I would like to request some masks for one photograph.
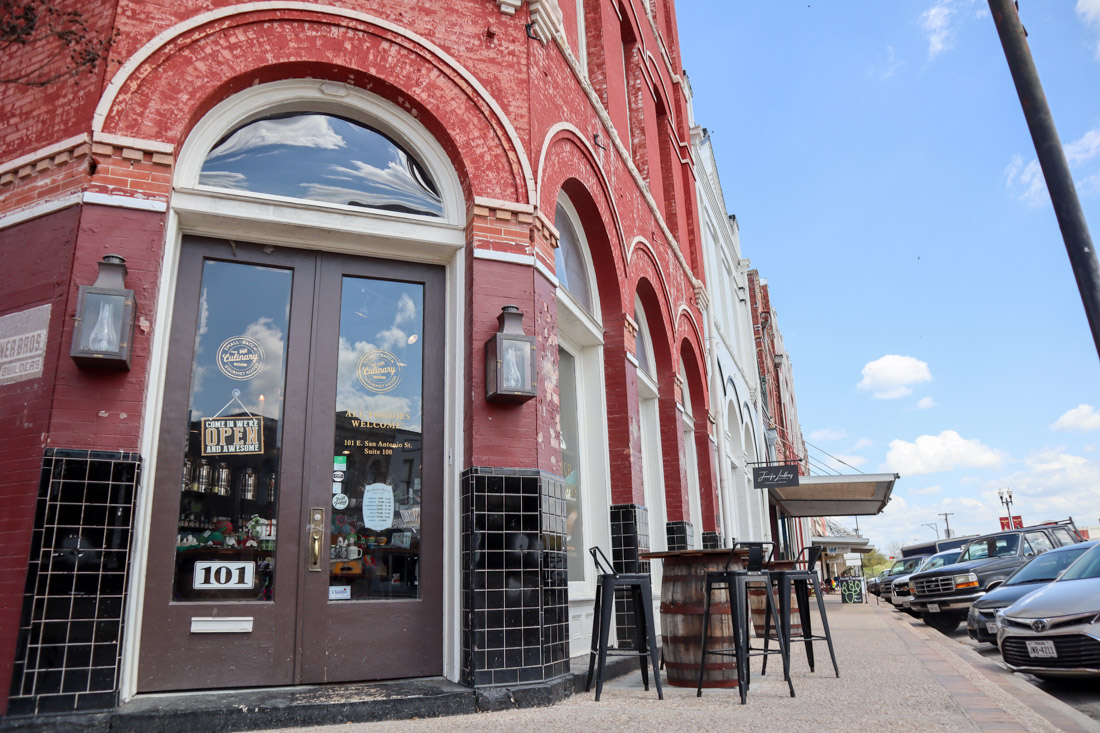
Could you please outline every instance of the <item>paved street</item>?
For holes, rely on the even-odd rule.
[[[791,665],[797,698],[790,698],[780,676],[755,677],[747,705],[740,706],[734,690],[706,690],[700,700],[691,689],[665,687],[665,700],[659,702],[654,691],[644,692],[637,672],[607,685],[601,703],[582,693],[554,706],[447,718],[307,728],[311,731],[367,731],[386,733],[402,731],[500,731],[525,730],[588,731],[609,730],[727,731],[732,728],[748,731],[814,730],[819,731],[1100,731],[1100,723],[1045,693],[1024,678],[1004,672],[995,655],[976,651],[958,638],[947,637],[882,605],[841,606],[836,597],[829,597],[829,611],[842,677],[837,680],[828,669],[826,645],[818,644],[819,655],[826,655],[812,675],[807,668],[804,651],[796,647]]]
[[[1044,681],[1029,675],[1017,675],[1017,678],[1026,680],[1038,688],[1070,705],[1095,720],[1100,721],[1100,682],[1094,679],[1067,679],[1052,681]],[[997,648],[989,644],[976,642],[970,639],[964,625],[957,630],[949,635],[951,639],[968,646],[984,659],[1008,672],[1000,658]],[[920,623],[915,620],[910,621],[915,624]]]

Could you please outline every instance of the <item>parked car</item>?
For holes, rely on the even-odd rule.
[[[909,581],[913,594],[910,608],[920,613],[924,621],[943,633],[951,633],[966,619],[971,605],[989,591],[1003,583],[1008,576],[1032,557],[1053,548],[1077,543],[1083,541],[1071,519],[996,533],[972,539],[964,548],[956,564],[913,574]]]
[[[912,595],[909,584],[911,574],[897,577],[893,582],[891,588],[891,602],[897,608],[917,617],[920,615],[911,609]],[[920,572],[941,567],[955,563],[961,552],[961,547],[934,554],[928,557],[922,562],[914,572]]]
[[[1064,571],[1056,581],[1025,597],[1006,609],[997,612],[998,642],[1004,662],[1014,671],[1027,672],[1043,678],[1062,676],[1100,676],[1100,547],[1092,547]]]
[[[973,603],[967,618],[967,629],[969,637],[978,641],[997,645],[997,634],[995,617],[996,611],[1006,608],[1027,595],[1036,592],[1055,580],[1058,575],[1088,550],[1100,544],[1094,540],[1052,549],[1033,558],[1007,578],[1004,583]]]
[[[899,558],[879,582],[879,590],[880,596],[884,601],[892,602],[892,584],[895,579],[903,575],[908,575],[914,572],[928,556],[926,555]]]

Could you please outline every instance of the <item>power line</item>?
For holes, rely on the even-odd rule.
[[[835,461],[836,461],[850,468],[860,474],[864,474],[864,472],[855,467],[843,460],[829,453],[825,450],[804,439],[803,442],[807,445],[819,451]]]

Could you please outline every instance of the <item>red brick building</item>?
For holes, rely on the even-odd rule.
[[[748,273],[748,286],[761,387],[766,408],[768,460],[797,466],[800,475],[808,474],[805,445],[798,419],[792,368],[778,325],[776,312],[772,306],[767,280],[760,277],[759,271],[751,269]],[[770,503],[770,522],[772,535],[780,546],[781,551],[793,556],[809,543],[809,527],[805,521],[786,516],[782,508],[773,499]]]
[[[0,708],[14,715],[104,709],[144,692],[443,675],[473,687],[555,681],[586,647],[595,585],[587,547],[601,544],[627,570],[644,550],[692,546],[718,532],[711,419],[703,347],[705,285],[673,0],[455,0],[443,3],[86,0],[60,4],[81,11],[94,38],[114,37],[108,61],[43,87],[0,85],[6,123],[0,138],[0,345],[0,438]],[[77,314],[81,286],[93,285],[106,254],[123,257],[134,331],[108,298]],[[487,366],[486,343],[499,329],[504,305],[517,305],[532,348],[515,339]],[[31,67],[54,51],[47,43],[8,49],[5,68]],[[94,358],[121,346],[131,350],[129,369],[103,368]],[[487,371],[499,369],[500,399],[487,399]]]

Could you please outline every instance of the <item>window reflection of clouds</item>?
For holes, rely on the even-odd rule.
[[[222,157],[264,146],[281,145],[325,149],[336,149],[346,147],[347,142],[332,129],[332,118],[321,115],[306,115],[300,116],[259,120],[238,129],[212,150],[207,159],[209,162]]]
[[[191,420],[213,416],[232,400],[233,389],[241,390],[240,400],[251,413],[278,419],[280,415],[284,381],[285,329],[289,311],[291,275],[289,270],[208,260],[204,265],[203,284],[201,288],[191,387]],[[257,342],[264,351],[264,365],[251,380],[230,380],[217,367],[218,347],[225,339],[243,335]],[[225,411],[231,414],[241,411],[235,404]]]
[[[243,335],[257,342],[265,353],[265,363],[257,375],[246,383],[248,394],[242,395],[246,408],[253,414],[261,414],[266,417],[277,418],[282,397],[283,373],[284,335],[282,329],[276,327],[271,318],[261,317],[246,327]],[[261,395],[265,399],[260,401]]]
[[[233,132],[208,155],[199,179],[201,185],[285,196],[345,205],[405,212],[431,216],[443,216],[442,200],[424,168],[404,150],[384,135],[367,127],[329,115],[309,114],[265,119],[250,123]],[[333,185],[329,182],[347,182],[345,186]]]
[[[422,344],[411,335],[419,336],[422,325],[421,307],[422,287],[403,283],[345,277],[341,311],[341,331],[338,362],[337,411],[370,411],[411,415],[404,428],[416,432],[421,431],[422,407]],[[366,353],[380,349],[393,352],[402,365],[402,379],[392,392],[376,394],[364,388],[357,378],[358,362]],[[390,324],[369,338],[362,332]],[[409,295],[412,288],[415,297]]]

